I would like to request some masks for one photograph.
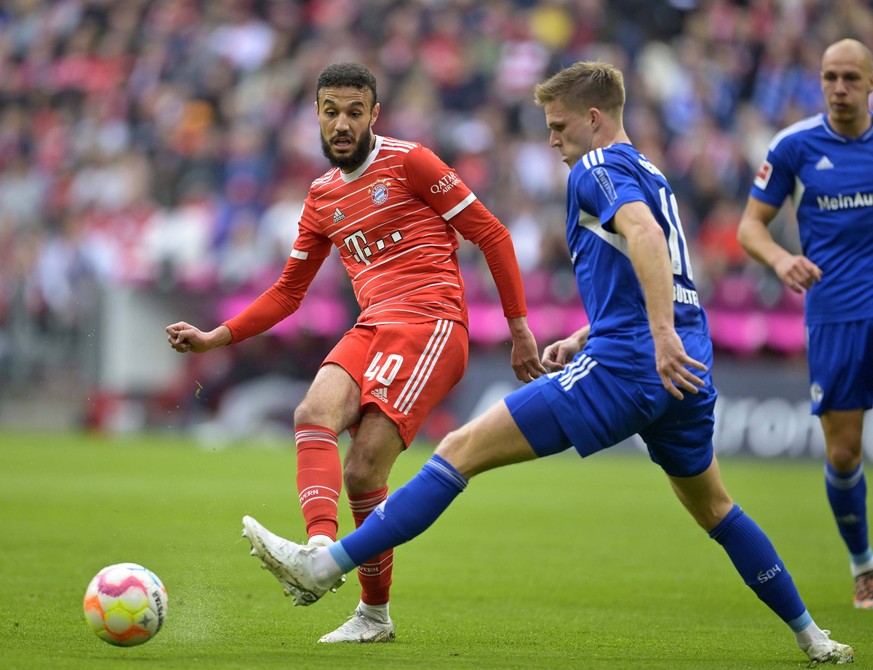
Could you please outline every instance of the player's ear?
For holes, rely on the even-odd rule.
[[[377,102],[374,106],[371,113],[370,127],[373,127],[378,117],[381,107],[380,103]]]

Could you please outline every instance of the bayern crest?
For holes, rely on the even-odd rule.
[[[374,205],[382,205],[387,201],[389,194],[388,184],[389,184],[388,180],[379,179],[375,181],[369,189],[369,194]]]

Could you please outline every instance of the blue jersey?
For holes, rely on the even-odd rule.
[[[808,324],[821,324],[873,318],[873,127],[857,139],[842,137],[829,126],[825,113],[795,123],[775,136],[751,189],[751,196],[777,208],[791,195],[796,211],[803,254],[822,269],[822,278],[806,294],[806,319]]]
[[[647,205],[664,232],[673,272],[674,323],[689,356],[711,366],[712,352],[708,327],[693,280],[688,248],[679,218],[676,198],[662,173],[630,144],[616,144],[588,153],[574,165],[569,176],[567,212],[567,239],[580,295],[591,323],[591,329],[585,353],[619,377],[661,383],[655,368],[654,349],[642,288],[629,258],[627,240],[613,230],[613,218],[617,210],[626,203],[641,201]]]

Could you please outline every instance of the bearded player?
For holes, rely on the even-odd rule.
[[[526,383],[546,373],[527,322],[522,281],[509,232],[484,206],[451,168],[421,144],[373,134],[380,110],[375,77],[362,65],[346,63],[327,66],[317,78],[316,102],[323,152],[334,167],[312,183],[299,223],[299,233],[280,279],[235,317],[206,333],[183,321],[166,327],[170,345],[178,352],[203,352],[263,333],[296,310],[332,247],[338,248],[361,310],[356,322],[325,359],[305,397],[294,413],[298,491],[310,545],[328,545],[338,538],[338,498],[344,481],[352,514],[357,526],[388,496],[387,480],[394,461],[412,442],[428,414],[463,376],[468,358],[468,314],[457,256],[458,233],[480,247],[496,285],[512,341],[511,363],[517,378]],[[396,637],[389,611],[389,591],[392,579],[393,549],[366,560],[357,570],[362,589],[360,602],[350,619],[318,642],[388,642]],[[341,466],[337,436],[347,429],[353,437]]]

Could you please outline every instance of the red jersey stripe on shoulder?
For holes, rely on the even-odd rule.
[[[382,149],[392,149],[404,152],[404,153],[421,146],[420,144],[406,141],[398,140],[394,138],[383,137]]]
[[[324,174],[316,179],[312,182],[312,186],[321,185],[329,182],[336,177],[338,170],[337,168],[332,168]]]

